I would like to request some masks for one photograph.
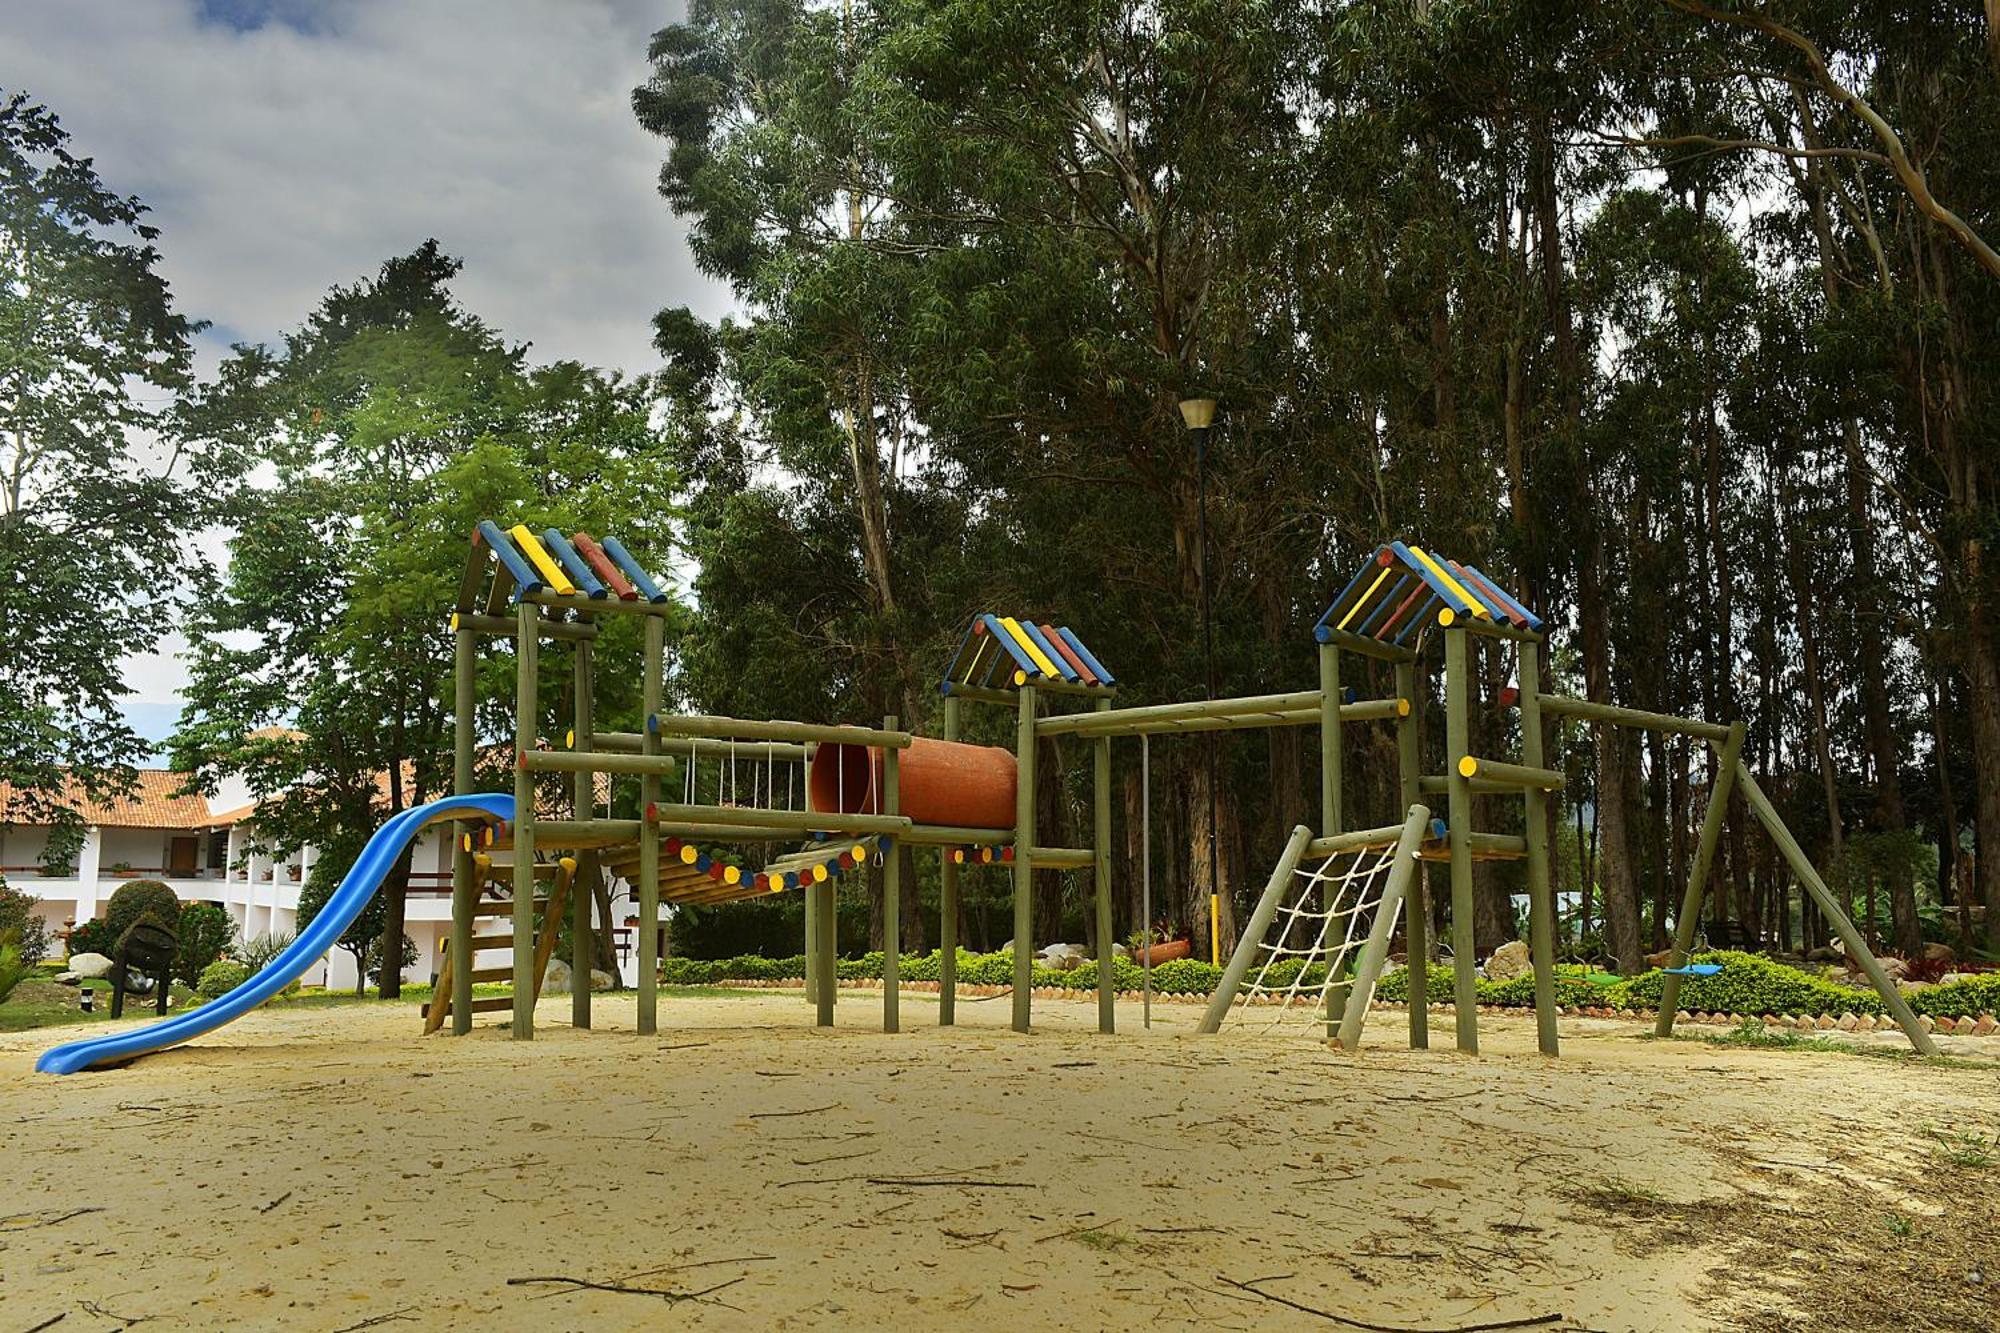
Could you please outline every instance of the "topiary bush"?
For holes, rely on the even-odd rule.
[[[157,880],[133,880],[119,886],[110,897],[105,910],[105,920],[113,943],[123,936],[128,929],[142,919],[151,919],[160,927],[177,933],[182,909],[181,902],[169,886]]]
[[[225,910],[212,904],[192,903],[182,909],[177,929],[178,947],[173,973],[175,979],[191,987],[196,986],[207,968],[223,956],[237,940],[237,926]]]
[[[219,959],[207,965],[201,972],[194,986],[195,993],[204,1000],[212,1000],[218,998],[246,982],[252,974],[250,969],[243,964],[227,959]]]
[[[1987,973],[1923,989],[1908,997],[1914,1012],[1938,1018],[1976,1018],[1982,1014],[2000,1014],[2000,973]]]

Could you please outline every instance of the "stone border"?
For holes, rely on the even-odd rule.
[[[1677,1011],[1676,1024],[1734,1027],[1753,1019],[1769,1027],[1807,1032],[1860,1032],[1900,1030],[1889,1015],[1866,1016],[1847,1013],[1839,1016],[1765,1015]],[[1936,1018],[1919,1014],[1918,1023],[1928,1032],[1964,1036],[1989,1036],[2000,1032],[2000,1017],[1987,1012],[1975,1018]],[[1631,1022],[1650,1022],[1658,1019],[1656,1010],[1565,1006],[1558,1012],[1568,1018],[1588,1017]],[[804,990],[800,979],[769,980],[737,979],[708,983],[721,987],[748,989]],[[1035,987],[1032,994],[1039,999],[1095,1000],[1098,991],[1055,987]],[[1011,986],[960,983],[958,993],[971,998],[987,998],[1011,993]],[[1207,1004],[1207,994],[1153,992],[1155,1003]],[[1529,1016],[1534,1010],[1526,1006],[1478,1005],[1477,1013],[1493,1016]],[[841,979],[840,989],[880,991],[882,982],[874,979]],[[918,993],[938,993],[941,984],[933,981],[904,981],[899,988]],[[1407,1013],[1407,1004],[1376,1000],[1371,1011]],[[1142,1001],[1142,991],[1118,991],[1119,1000]],[[1455,1011],[1450,1003],[1431,1006],[1431,1013],[1449,1014]],[[1276,997],[1266,996],[1259,1003],[1276,1005]]]

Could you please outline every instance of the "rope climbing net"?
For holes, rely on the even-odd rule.
[[[1243,1011],[1262,1005],[1275,1010],[1260,1030],[1268,1031],[1288,1019],[1308,1017],[1320,1023],[1339,1021],[1359,953],[1384,910],[1389,916],[1377,934],[1392,933],[1400,915],[1402,895],[1387,892],[1399,850],[1395,842],[1343,850],[1294,869],[1288,891],[1278,904],[1265,938],[1258,941],[1253,974],[1241,991]],[[1372,993],[1376,978],[1369,975],[1363,982]]]

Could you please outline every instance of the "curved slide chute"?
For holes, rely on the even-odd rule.
[[[290,945],[254,976],[219,998],[186,1013],[132,1030],[66,1043],[46,1051],[37,1061],[38,1072],[65,1074],[121,1062],[183,1043],[236,1019],[277,995],[327,953],[373,896],[402,851],[429,824],[466,817],[468,811],[497,820],[513,819],[516,805],[511,795],[476,794],[448,798],[412,807],[395,815],[374,834],[324,907]]]

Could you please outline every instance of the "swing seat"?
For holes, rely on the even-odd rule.
[[[1719,974],[1723,969],[1721,964],[1705,963],[1707,964],[1689,964],[1679,967],[1662,968],[1662,973],[1693,977],[1709,977]]]

